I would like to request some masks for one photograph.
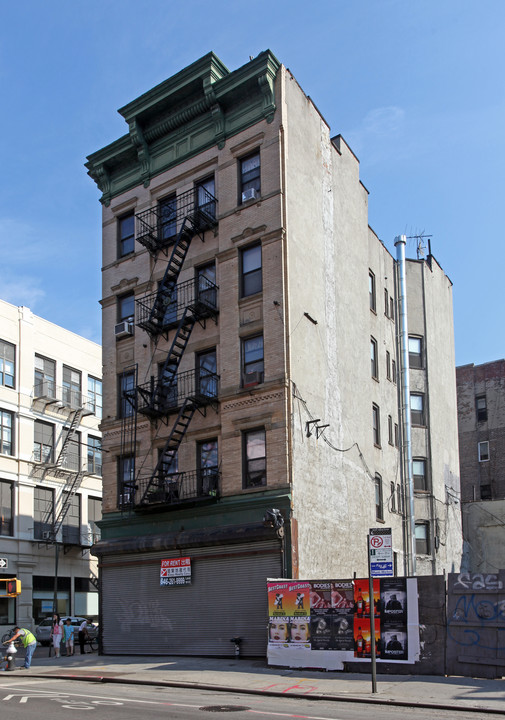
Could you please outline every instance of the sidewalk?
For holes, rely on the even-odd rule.
[[[377,694],[371,693],[371,676],[362,674],[279,668],[269,668],[264,659],[122,656],[99,656],[95,653],[57,659],[48,657],[48,649],[40,647],[36,650],[30,671],[0,673],[0,685],[7,680],[35,677],[48,677],[62,679],[178,687],[194,687],[250,694],[297,695],[308,698],[357,702],[373,702],[411,707],[415,706],[498,713],[505,716],[505,680],[492,680],[455,677],[377,675]],[[21,665],[22,651],[17,658],[17,666]]]

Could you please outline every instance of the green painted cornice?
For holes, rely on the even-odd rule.
[[[285,488],[223,497],[216,503],[169,509],[165,512],[147,513],[135,513],[127,518],[119,512],[104,514],[99,523],[103,539],[146,535],[163,531],[176,533],[182,526],[187,530],[202,530],[206,528],[216,528],[257,522],[261,522],[267,508],[279,508],[288,522],[290,516],[291,498],[290,491]]]
[[[274,82],[280,63],[270,51],[265,51],[242,67],[232,72],[211,52],[119,110],[129,127],[130,133],[89,156],[86,165],[89,174],[103,193],[101,202],[108,206],[112,198],[142,183],[146,188],[153,177],[214,145],[222,148],[228,138],[261,120],[272,121],[275,111]]]

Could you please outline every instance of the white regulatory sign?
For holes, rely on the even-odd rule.
[[[372,577],[385,577],[393,575],[393,562],[392,533],[391,528],[372,528],[369,532],[369,544],[370,566]]]

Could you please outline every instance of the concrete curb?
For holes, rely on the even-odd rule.
[[[317,701],[346,702],[356,704],[390,705],[398,707],[443,710],[461,712],[491,714],[505,716],[505,710],[495,709],[479,706],[447,704],[438,702],[409,701],[369,696],[365,697],[330,694],[313,693],[309,695],[289,694],[272,690],[258,690],[194,682],[176,681],[154,681],[147,679],[135,679],[116,677],[106,677],[101,675],[45,674],[31,673],[22,677],[46,678],[73,681],[92,682],[107,684],[140,685],[204,690],[217,692],[263,696],[298,698]]]

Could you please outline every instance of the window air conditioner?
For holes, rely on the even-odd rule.
[[[250,188],[242,192],[242,202],[244,203],[248,201],[256,199],[257,195],[256,191],[254,188]]]
[[[255,371],[244,374],[244,382],[243,386],[248,387],[259,384],[263,382],[263,373],[259,371]]]
[[[115,325],[115,329],[114,332],[117,339],[123,338],[124,337],[133,335],[133,324],[128,321],[124,321]]]

